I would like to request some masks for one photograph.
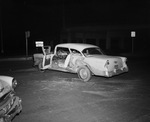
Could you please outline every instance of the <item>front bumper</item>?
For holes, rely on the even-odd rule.
[[[10,122],[14,117],[22,111],[22,103],[21,105],[22,101],[18,96],[13,96],[14,102],[10,109],[3,115],[0,119],[5,119],[6,122]],[[5,111],[5,110],[4,109],[4,111]],[[0,120],[0,122],[1,122],[1,121]]]

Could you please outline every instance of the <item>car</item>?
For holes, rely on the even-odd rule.
[[[22,102],[21,97],[20,99],[17,95],[16,97],[15,89],[17,85],[17,81],[14,77],[8,76],[6,76],[0,75],[0,122],[11,122],[14,117],[22,111]]]
[[[86,82],[90,80],[92,76],[93,75],[97,76],[110,77],[121,74],[127,72],[128,72],[127,59],[126,57],[120,56],[113,56],[107,55],[103,52],[101,48],[95,45],[82,43],[63,43],[55,46],[53,53],[49,53],[43,52],[43,58],[38,61],[35,61],[39,63],[36,63],[36,64],[40,70],[50,69],[55,70],[67,72],[76,73],[78,74],[78,76],[81,80]],[[40,47],[43,48],[44,46]]]

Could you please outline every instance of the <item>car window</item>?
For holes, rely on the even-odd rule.
[[[33,52],[36,53],[43,53],[42,47],[36,47],[35,51]],[[50,53],[50,47],[48,46],[44,46],[44,49],[46,53]]]
[[[90,55],[102,55],[103,54],[99,48],[87,48],[82,51],[85,56]]]
[[[43,53],[42,48],[43,47],[36,47],[36,50],[35,48],[34,53]]]
[[[68,55],[70,53],[68,48],[58,47],[57,47],[56,51],[57,55]]]
[[[80,54],[81,54],[78,50],[74,49],[70,49],[73,54],[77,54],[75,53]]]

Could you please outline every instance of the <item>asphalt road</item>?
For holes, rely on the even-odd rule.
[[[110,78],[98,77],[93,76],[91,80],[85,83],[79,80],[76,74],[65,73],[61,72],[51,71],[48,70],[43,73],[38,71],[32,67],[32,60],[22,61],[5,61],[0,63],[0,74],[14,76],[18,81],[18,85],[16,89],[17,95],[21,97],[23,102],[23,109],[22,113],[14,118],[13,122],[150,122],[150,82],[149,61],[146,59],[137,58],[128,60],[129,72],[121,75]]]

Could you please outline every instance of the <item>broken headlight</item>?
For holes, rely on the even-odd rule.
[[[17,80],[14,78],[12,81],[12,88],[14,89],[17,85]]]

